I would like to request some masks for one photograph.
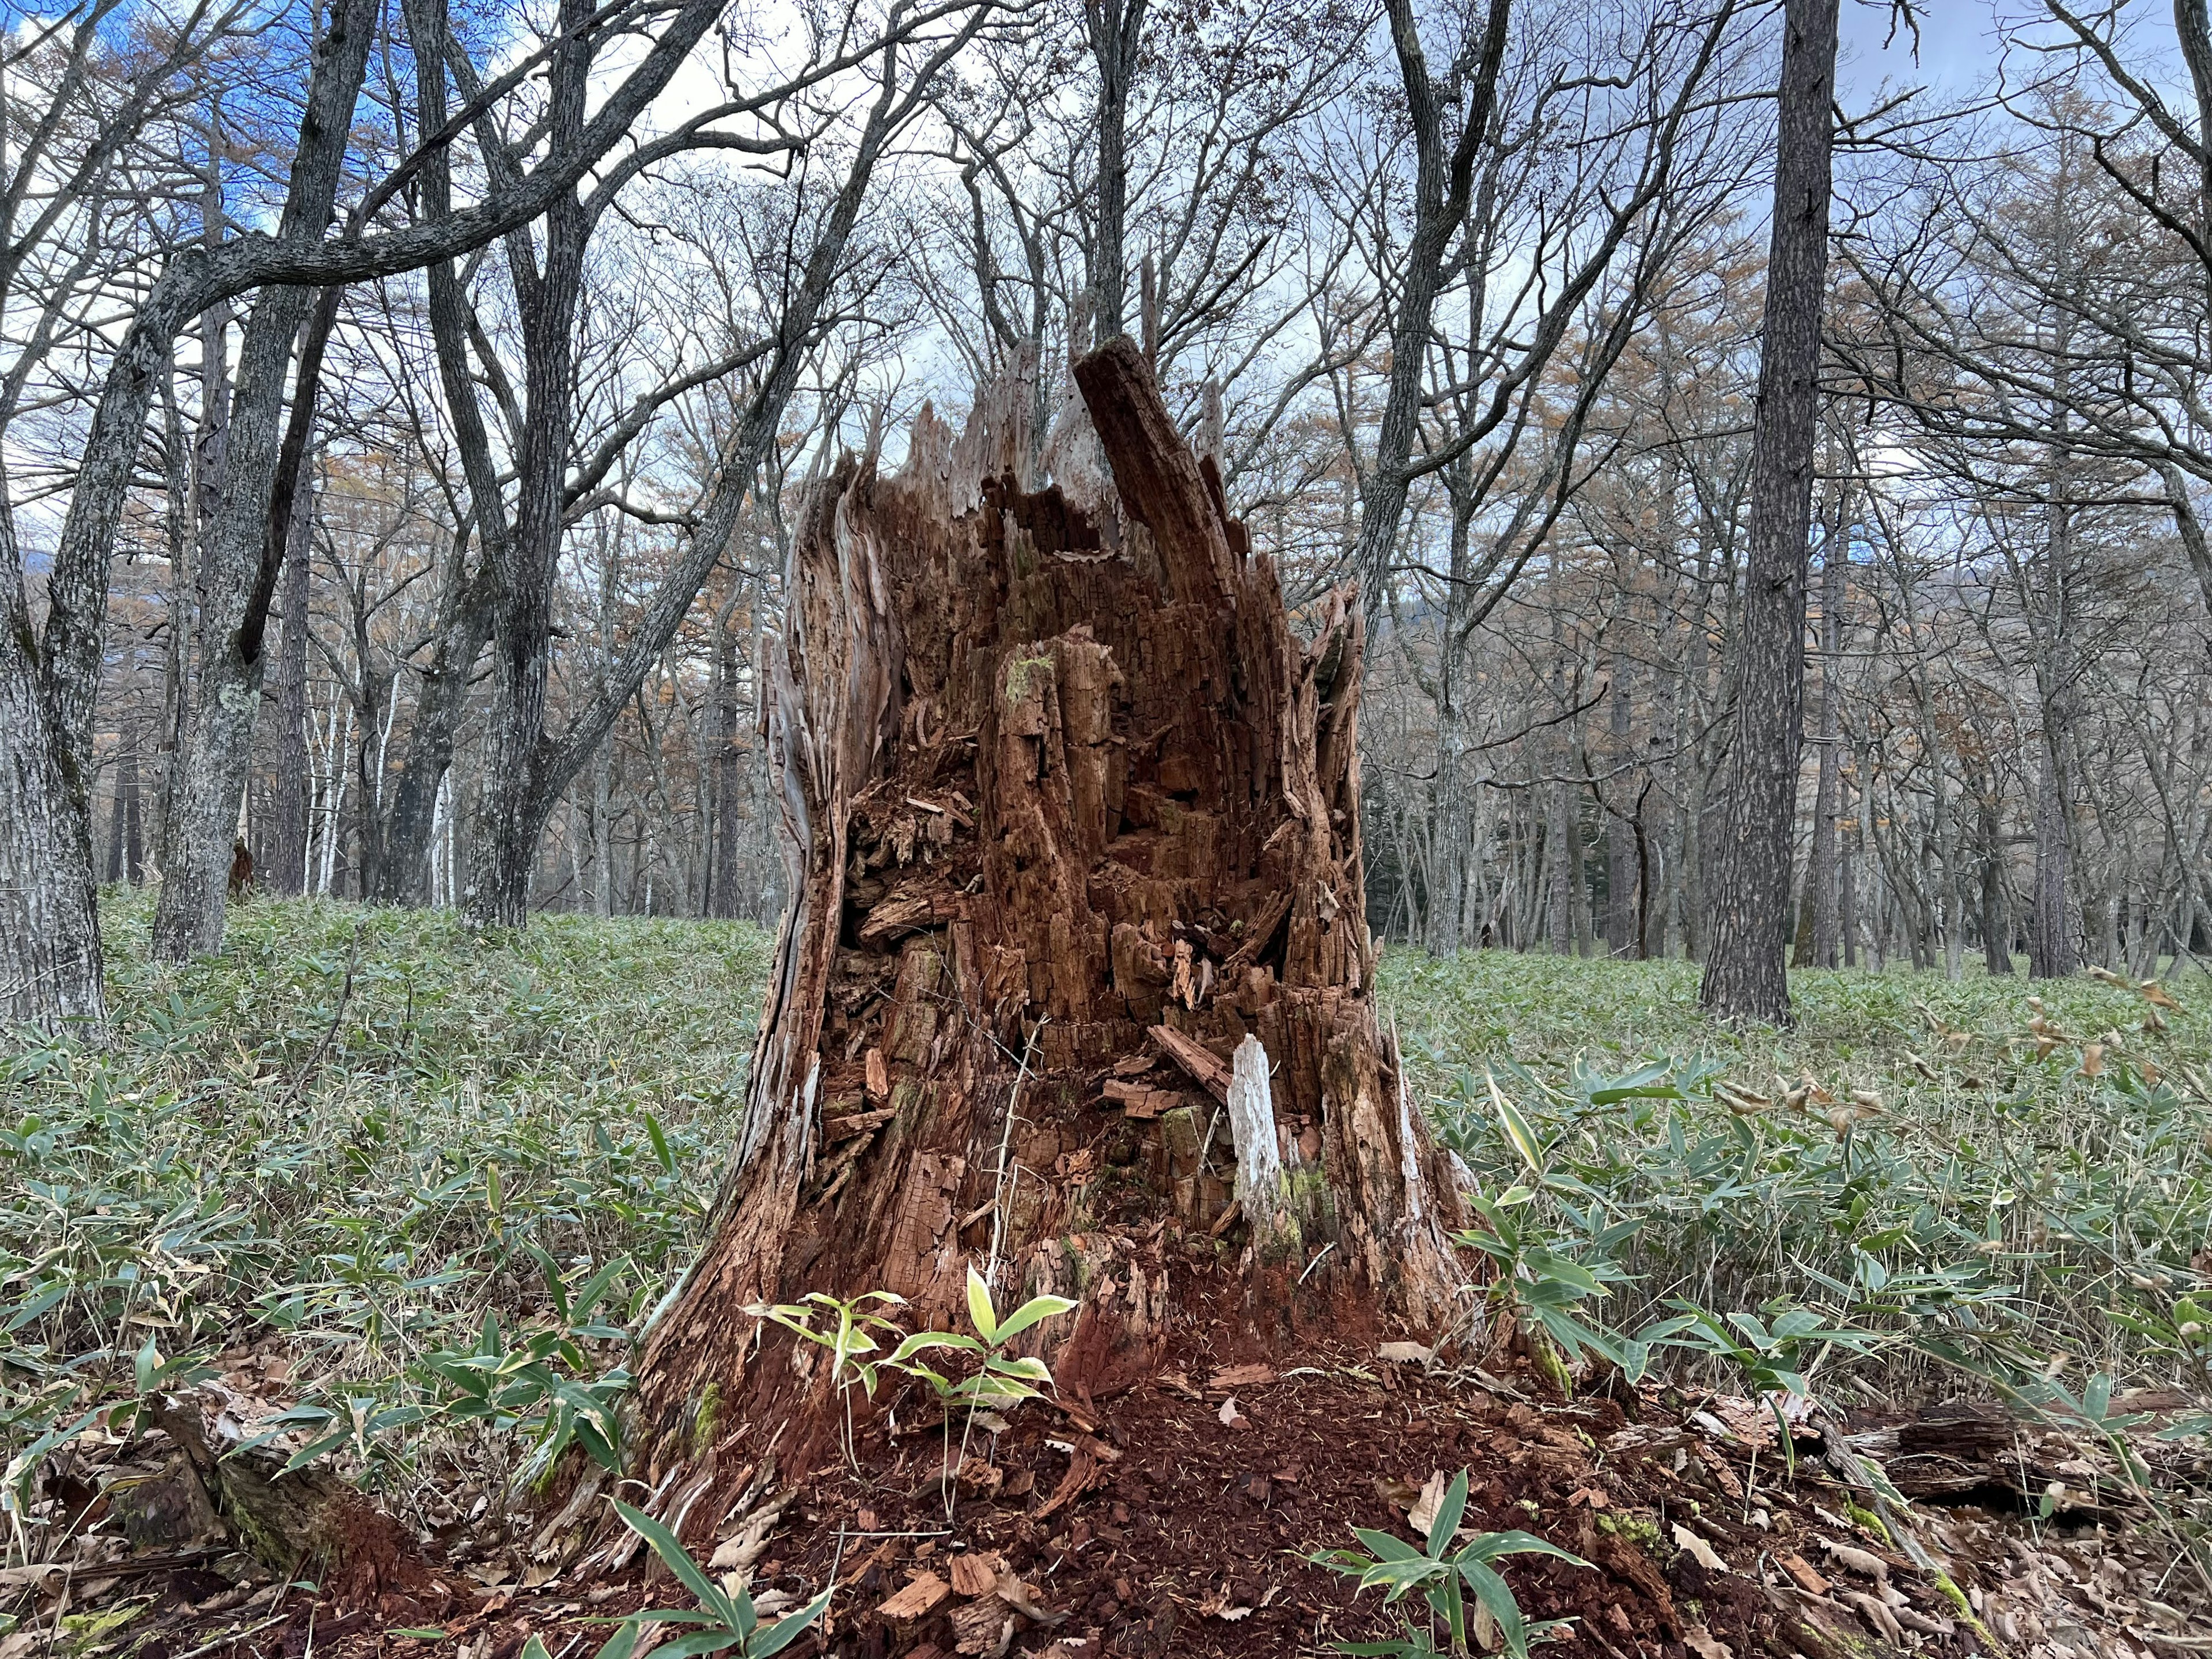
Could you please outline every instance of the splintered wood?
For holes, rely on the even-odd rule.
[[[1157,1369],[1182,1260],[1176,1241],[1221,1235],[1279,1336],[1355,1316],[1433,1336],[1452,1316],[1449,1231],[1463,1224],[1456,1188],[1416,1114],[1401,1112],[1395,1049],[1378,1029],[1371,998],[1375,952],[1364,921],[1358,760],[1361,619],[1349,589],[1319,595],[1292,629],[1272,563],[1227,510],[1215,463],[1190,452],[1139,351],[1118,338],[1076,364],[1077,389],[1042,445],[1032,441],[1028,383],[986,386],[959,438],[925,405],[896,475],[848,458],[811,489],[793,538],[787,629],[771,659],[768,750],[783,808],[793,891],[756,1055],[739,1160],[706,1255],[653,1339],[641,1389],[674,1457],[702,1400],[752,1375],[764,1401],[792,1371],[786,1344],[731,1310],[824,1292],[897,1291],[916,1326],[963,1329],[966,1267],[989,1270],[1001,1300],[1048,1289],[1080,1297],[1080,1310],[1024,1334],[1022,1346],[1049,1355],[1064,1395],[1123,1387]],[[1250,1121],[1221,1123],[1239,1045],[1249,1045]],[[1267,1197],[1237,1203],[1237,1158],[1266,1172]]]

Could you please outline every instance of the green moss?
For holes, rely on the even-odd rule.
[[[66,1653],[82,1652],[97,1647],[108,1636],[137,1617],[149,1604],[143,1601],[134,1601],[119,1605],[81,1613],[64,1615],[58,1622],[62,1637],[61,1650]]]
[[[1601,1515],[1598,1521],[1599,1527],[1634,1545],[1656,1559],[1661,1553],[1662,1536],[1656,1519],[1643,1515]]]
[[[1932,1574],[1936,1586],[1951,1601],[1962,1621],[1975,1632],[1991,1655],[1997,1659],[2006,1659],[2007,1650],[1994,1637],[1979,1616],[1975,1613],[1966,1595],[1947,1573],[1938,1570]]]
[[[1053,660],[1048,654],[1030,657],[1015,656],[1008,661],[1005,682],[1005,694],[1008,706],[1018,706],[1028,700],[1031,693],[1033,677],[1041,674],[1048,678],[1053,672]]]
[[[712,1445],[721,1401],[719,1382],[710,1382],[702,1394],[695,1417],[691,1438],[693,1455],[702,1455]]]
[[[1887,1524],[1877,1513],[1850,1502],[1847,1498],[1845,1507],[1847,1516],[1856,1524],[1878,1537],[1887,1545],[1895,1548],[1895,1542]]]

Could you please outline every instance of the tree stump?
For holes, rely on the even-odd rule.
[[[1350,589],[1325,593],[1293,631],[1273,567],[1226,514],[1217,467],[1181,440],[1139,351],[1118,337],[1075,366],[1082,401],[1064,410],[1043,453],[1055,482],[1027,489],[1026,386],[987,387],[958,439],[925,406],[898,473],[848,459],[811,493],[796,533],[767,736],[787,833],[790,891],[750,1078],[748,1115],[708,1245],[643,1357],[639,1413],[654,1486],[763,1424],[782,1426],[786,1468],[817,1451],[832,1413],[823,1355],[746,1314],[748,1304],[886,1289],[909,1299],[914,1328],[963,1329],[966,1270],[984,1270],[1001,1303],[1047,1291],[1079,1298],[1079,1309],[1030,1333],[1065,1397],[1103,1399],[1158,1370],[1175,1320],[1210,1322],[1228,1349],[1279,1352],[1306,1339],[1443,1332],[1462,1280],[1448,1236],[1464,1221],[1449,1160],[1430,1139],[1373,1006],[1376,952],[1364,922],[1357,756],[1362,624]]]

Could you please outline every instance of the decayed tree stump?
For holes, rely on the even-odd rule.
[[[1141,356],[1121,337],[1076,365],[1083,404],[1065,410],[1044,454],[1057,482],[1025,489],[1027,387],[992,388],[959,440],[925,408],[898,474],[848,460],[812,495],[797,533],[768,736],[789,838],[791,891],[752,1072],[748,1118],[709,1246],[644,1356],[640,1412],[655,1485],[744,1425],[804,1417],[827,1401],[819,1352],[760,1328],[747,1304],[886,1289],[910,1299],[917,1327],[961,1330],[966,1267],[985,1267],[1001,1300],[1051,1289],[1082,1304],[1037,1334],[1063,1394],[1102,1398],[1157,1369],[1174,1317],[1230,1323],[1238,1345],[1279,1349],[1316,1334],[1438,1333],[1461,1282],[1447,1235],[1462,1222],[1455,1183],[1408,1099],[1371,998],[1376,953],[1364,925],[1357,758],[1361,624],[1348,589],[1327,595],[1304,644],[1288,621],[1274,569],[1224,511],[1218,472],[1179,438]]]

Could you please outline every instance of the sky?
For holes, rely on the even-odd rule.
[[[1960,88],[1979,80],[1996,60],[1992,14],[1988,0],[1916,0],[1920,40],[1916,64],[1911,33],[1900,25],[1886,51],[1883,42],[1890,32],[1890,6],[1863,0],[1843,0],[1840,15],[1842,52],[1838,71],[1839,87],[1846,107],[1866,100],[1887,81],[1896,86],[1912,84]]]

